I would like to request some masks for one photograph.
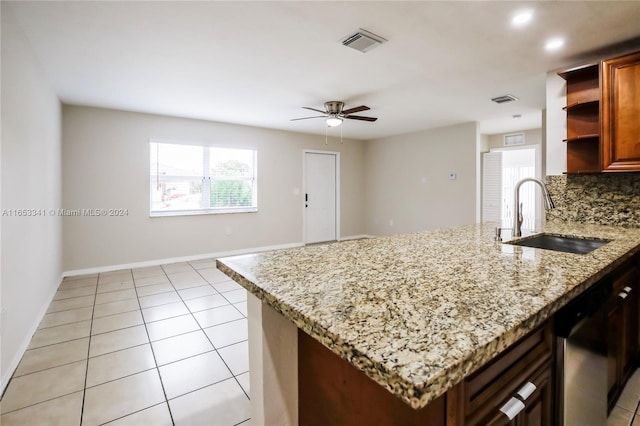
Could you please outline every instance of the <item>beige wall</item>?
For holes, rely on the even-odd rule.
[[[505,148],[504,143],[504,136],[509,134],[520,133],[525,133],[525,145],[540,145],[542,142],[542,129],[527,129],[529,130],[524,130],[506,133],[488,135],[489,149]]]
[[[432,228],[474,223],[476,219],[476,174],[478,150],[480,144],[476,122],[374,140],[367,142],[365,154],[366,198],[366,210],[367,232],[376,235],[385,235],[416,231]],[[454,180],[449,180],[448,176],[453,171],[458,177]]]
[[[303,150],[308,149],[341,152],[341,237],[361,235],[366,231],[362,220],[364,200],[364,142],[332,138],[326,146],[324,137],[236,125],[78,106],[65,106],[63,112],[63,204],[66,209],[105,208],[129,209],[127,217],[64,217],[64,266],[67,271],[213,253],[218,253],[276,245],[301,243],[303,238]],[[254,148],[258,150],[258,213],[249,213],[149,218],[149,138],[199,142],[219,146]]]
[[[546,175],[560,175],[566,171],[566,145],[563,141],[566,137],[566,114],[562,109],[566,104],[566,81],[556,74],[558,73],[554,71],[547,74],[546,87],[545,145],[546,151]]]
[[[62,226],[60,217],[48,216],[48,210],[61,207],[61,169],[60,104],[49,84],[26,38],[18,28],[4,1],[1,6],[1,48],[2,52],[1,71],[1,199],[3,214],[1,224],[1,286],[0,305],[2,310],[0,366],[3,390],[6,385],[39,322],[44,314],[59,283],[62,270],[61,236]],[[45,216],[19,217],[10,215],[13,209],[45,209]]]

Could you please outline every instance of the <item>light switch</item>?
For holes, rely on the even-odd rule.
[[[450,172],[448,176],[449,180],[455,180],[457,177],[455,172]]]

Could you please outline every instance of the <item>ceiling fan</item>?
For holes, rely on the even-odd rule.
[[[302,107],[302,108],[321,113],[324,115],[307,117],[292,119],[291,121],[303,120],[315,118],[326,118],[326,122],[329,127],[335,127],[341,125],[344,119],[350,119],[373,122],[378,119],[375,117],[370,117],[355,115],[351,115],[354,113],[369,110],[370,108],[364,105],[344,110],[344,102],[340,101],[329,101],[324,103],[325,111],[309,107]]]

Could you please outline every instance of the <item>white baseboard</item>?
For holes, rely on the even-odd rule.
[[[268,251],[291,248],[303,246],[303,243],[291,243],[276,245],[251,248],[195,255],[145,261],[123,264],[105,266],[67,271],[63,272],[63,276],[66,277],[107,272],[124,269],[131,269],[172,263],[193,261],[203,259],[224,257],[245,254]]]
[[[3,394],[8,384],[30,344],[33,336],[37,330],[53,299],[65,275],[61,274],[58,279],[56,285],[51,290],[46,302],[38,314],[28,332],[24,337],[19,349],[9,364],[4,375],[0,378],[0,395]]]
[[[129,269],[153,266],[172,263],[193,261],[198,260],[212,258],[218,258],[237,255],[276,250],[299,247],[305,244],[301,242],[283,244],[242,249],[220,252],[209,253],[196,255],[168,258],[122,264],[111,265],[84,269],[72,270],[63,272],[62,277],[68,277],[89,274],[108,272],[124,269]],[[366,234],[341,237],[340,241],[352,240],[366,238],[375,238],[375,236]]]
[[[360,234],[362,235],[357,235],[341,237],[340,241],[344,241],[362,239],[375,238],[375,236],[367,234]]]

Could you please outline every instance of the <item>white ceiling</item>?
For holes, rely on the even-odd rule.
[[[8,5],[31,43],[62,102],[235,123],[325,135],[325,125],[322,119],[295,121],[289,119],[311,115],[300,106],[321,108],[326,100],[343,100],[347,108],[364,104],[372,109],[364,114],[379,117],[377,123],[347,121],[342,127],[345,137],[370,139],[469,121],[480,121],[482,133],[497,133],[539,127],[545,102],[545,73],[550,70],[576,65],[602,48],[628,40],[640,40],[640,1],[444,2],[351,1],[299,2],[181,2],[177,1],[139,2],[41,2],[19,1]],[[386,38],[388,42],[365,54],[341,45],[338,40],[361,27]],[[534,11],[533,22],[522,28],[514,28],[510,22],[513,15],[526,7]],[[566,37],[566,46],[551,54],[542,48],[547,38],[554,36]],[[497,105],[489,98],[510,93],[521,99],[516,103]]]

